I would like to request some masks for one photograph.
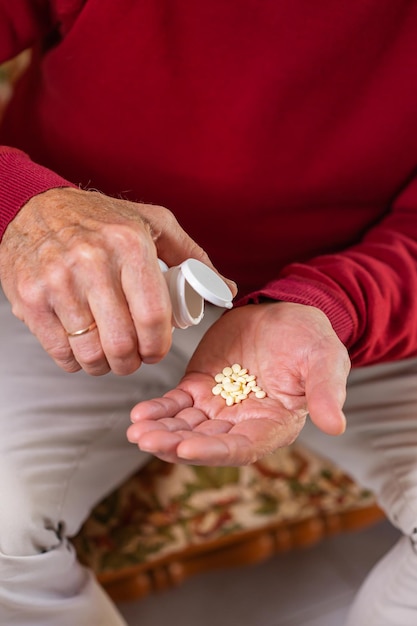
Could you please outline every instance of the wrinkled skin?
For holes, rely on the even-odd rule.
[[[136,203],[108,197],[97,192],[66,188],[48,190],[30,199],[8,226],[0,245],[0,279],[5,293],[12,305],[13,313],[27,325],[53,360],[66,371],[73,372],[83,369],[91,375],[102,375],[111,370],[118,375],[127,375],[139,368],[142,362],[155,363],[162,359],[170,349],[172,339],[171,304],[166,284],[157,261],[157,255],[171,267],[190,257],[198,259],[214,269],[207,255],[182,229],[171,212],[163,207]],[[84,335],[69,338],[66,334],[88,327],[95,319],[98,327]],[[236,293],[235,285],[229,282],[232,292]]]
[[[133,443],[167,461],[211,465],[242,465],[251,463],[278,448],[292,443],[301,432],[308,412],[317,427],[331,435],[341,434],[345,427],[345,419],[342,409],[345,399],[347,378],[350,367],[348,353],[334,332],[327,317],[318,309],[302,305],[282,302],[275,302],[240,307],[224,314],[207,332],[194,353],[184,377],[177,387],[160,398],[139,403],[131,412],[132,425],[128,431],[128,439]],[[225,366],[237,362],[255,374],[260,386],[268,393],[265,399],[257,399],[250,396],[239,404],[229,407],[221,397],[212,395],[213,377]]]

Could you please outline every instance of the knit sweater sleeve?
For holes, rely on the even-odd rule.
[[[0,147],[0,240],[10,222],[30,198],[49,189],[60,187],[75,186],[50,170],[31,161],[27,154],[15,149],[6,147]]]
[[[328,316],[336,333],[349,350],[353,365],[363,365],[417,355],[417,232],[417,176],[407,186],[393,202],[391,209],[379,223],[369,230],[358,244],[338,253],[319,256],[305,263],[293,263],[284,268],[278,277],[263,288],[249,295],[238,303],[259,302],[265,299],[295,302],[319,308]]]

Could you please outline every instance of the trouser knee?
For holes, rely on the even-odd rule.
[[[59,520],[52,506],[48,506],[48,511],[39,494],[35,494],[20,476],[18,472],[0,462],[0,553],[9,556],[31,556],[52,550],[61,543],[65,530],[65,524],[63,520]]]

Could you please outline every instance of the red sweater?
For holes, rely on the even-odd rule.
[[[177,0],[0,0],[0,62],[30,46],[36,49],[34,65],[21,82],[4,121],[0,137],[6,147],[0,151],[0,203],[1,233],[27,199],[45,189],[72,183],[133,200],[165,205],[173,211],[184,228],[205,248],[220,271],[237,281],[242,295],[256,301],[261,295],[316,306],[325,312],[357,365],[417,355],[417,180],[415,176],[417,161],[417,3],[409,0],[365,0],[314,2],[310,0],[211,0],[205,3]]]

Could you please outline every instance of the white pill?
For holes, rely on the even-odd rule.
[[[266,394],[257,383],[255,375],[249,375],[247,368],[242,368],[240,364],[235,363],[231,365],[224,367],[223,370],[215,375],[214,379],[217,384],[212,387],[212,391],[213,395],[220,396],[225,400],[227,406],[231,406],[236,403],[237,404],[248,398],[249,394],[253,392],[257,398],[264,398]]]

